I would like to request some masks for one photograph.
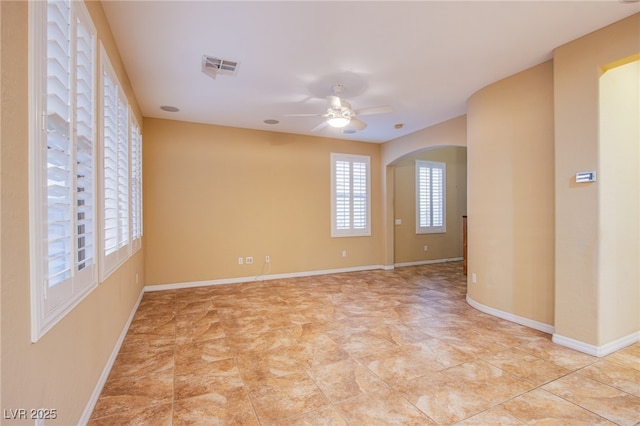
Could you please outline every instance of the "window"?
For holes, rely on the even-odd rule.
[[[102,245],[101,280],[103,281],[131,254],[130,203],[130,173],[129,112],[126,98],[104,49],[101,48],[102,128],[102,147],[101,211],[103,215],[101,226]]]
[[[131,131],[131,226],[133,250],[137,250],[141,247],[142,227],[142,137],[140,132],[140,128],[133,114],[131,113],[130,127]]]
[[[332,173],[332,237],[371,236],[370,220],[370,157],[364,156],[331,153]]]
[[[423,233],[442,233],[446,232],[446,211],[445,189],[446,167],[445,163],[423,161],[417,160],[416,163],[416,231],[418,234]]]
[[[96,252],[95,105],[95,59],[96,31],[82,2],[49,1],[29,3],[29,33],[30,171],[30,241],[32,316],[32,341],[37,341],[97,285]]]

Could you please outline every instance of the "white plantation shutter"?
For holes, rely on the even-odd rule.
[[[446,167],[445,163],[423,161],[419,160],[416,163],[416,233],[441,233],[446,232],[446,215],[445,211],[446,201],[445,196],[446,186],[445,181],[446,171]]]
[[[351,207],[350,162],[348,161],[336,160],[334,168],[335,172],[335,204],[334,213],[336,218],[335,223],[335,228],[338,230],[349,230],[350,228]]]
[[[130,153],[129,110],[126,98],[105,51],[101,47],[101,77],[102,99],[101,105],[102,121],[102,177],[101,182],[102,222],[101,226],[102,238],[102,244],[101,281],[105,279],[131,254],[130,217]]]
[[[116,251],[118,246],[118,172],[117,155],[118,151],[117,128],[118,117],[117,112],[118,99],[117,92],[117,87],[108,74],[103,71],[103,141],[103,235],[103,248],[106,255],[110,255]]]
[[[95,116],[94,72],[96,31],[83,4],[65,1],[30,2],[30,109],[31,115],[30,152],[32,165],[30,175],[31,214],[32,310],[32,340],[36,341],[80,301],[96,283],[95,254],[94,238],[95,234]]]
[[[437,227],[444,227],[444,221],[444,163],[442,168],[435,167],[431,169],[431,173],[432,187],[431,191],[432,207],[431,216],[432,226]]]
[[[331,153],[332,173],[332,237],[365,236],[371,235],[370,226],[370,158],[366,156],[339,154]]]
[[[72,229],[73,200],[71,192],[73,171],[71,131],[71,50],[71,12],[68,3],[60,1],[47,3],[47,72],[46,95],[47,167],[48,265],[47,287],[52,287],[72,277],[73,252]],[[48,301],[55,303],[52,296]]]
[[[129,143],[128,120],[128,107],[124,95],[118,97],[117,108],[117,187],[118,209],[118,248],[124,248],[129,242],[129,179]]]
[[[368,223],[368,163],[356,161],[352,162],[353,202],[353,219],[352,226],[354,230],[366,230]]]
[[[76,203],[77,257],[77,268],[80,270],[96,263],[95,231],[96,227],[95,212],[95,124],[95,92],[94,64],[96,55],[95,50],[95,41],[90,29],[79,19],[76,28],[76,105],[75,114],[76,153],[77,199]]]
[[[135,251],[141,247],[142,227],[142,138],[139,127],[132,113],[130,125],[131,133],[131,231],[133,246]]]

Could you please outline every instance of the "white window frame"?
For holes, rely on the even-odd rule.
[[[331,237],[350,237],[371,236],[371,197],[370,158],[369,156],[335,153],[331,153],[330,157],[331,163]],[[342,207],[340,191],[341,176],[339,168],[345,165],[348,166],[346,182],[348,184],[347,211],[341,213]],[[364,186],[365,192],[358,195],[354,189],[354,183],[358,184],[358,177],[354,171],[354,165],[359,168],[365,167],[365,176],[360,173],[360,177],[366,179],[365,183],[360,182],[360,189]],[[364,224],[358,224],[358,217],[354,213],[355,209],[355,202],[360,199],[360,205],[367,209],[364,213],[364,219],[360,214],[360,223],[363,219],[367,222]],[[344,214],[347,218],[343,218]]]
[[[142,136],[139,124],[134,114],[130,108],[130,120],[129,127],[130,131],[131,165],[131,177],[130,181],[131,207],[131,220],[132,254],[141,248],[141,243],[143,232],[143,222],[142,177]]]
[[[446,163],[420,160],[416,160],[415,166],[416,188],[416,234],[437,233],[446,233]],[[434,171],[442,175],[439,182],[431,178]],[[433,205],[439,205],[440,211],[440,217],[434,211]],[[425,172],[428,179],[424,179],[425,175],[420,175]]]
[[[87,296],[97,285],[97,247],[96,170],[96,49],[97,31],[83,2],[52,2],[50,11],[49,2],[29,2],[29,126],[30,272],[31,304],[31,341],[36,342]],[[54,126],[53,114],[47,99],[54,95],[53,86],[48,86],[49,64],[56,60],[49,59],[48,17],[55,9],[55,5],[64,5],[69,10],[68,37],[62,32],[58,33],[69,54],[59,51],[70,61],[63,64],[69,68],[63,71],[70,78],[61,87],[69,115],[58,119],[59,126]],[[52,260],[51,249],[63,246],[62,265],[63,275],[51,271]],[[85,47],[88,59],[88,83],[81,76],[87,67],[80,65],[78,51]],[[67,141],[64,148],[52,148],[55,139]],[[81,43],[80,29],[85,32],[88,43]],[[67,228],[61,235],[53,230]],[[88,94],[79,89],[80,85],[89,90]]]
[[[99,224],[100,280],[102,282],[132,255],[131,232],[131,148],[129,128],[130,121],[128,101],[103,45],[100,43],[100,79],[99,83],[100,103],[99,115],[101,119],[100,130],[100,147],[99,210],[101,214]],[[114,148],[111,155],[107,156],[105,108],[105,86],[106,82],[111,82],[114,99],[113,138]],[[115,232],[115,244],[111,245],[107,234],[111,235],[111,231]],[[115,205],[109,205],[106,198],[114,198]],[[107,169],[112,168],[115,176],[109,176]],[[115,210],[115,216],[108,215],[107,210]],[[109,186],[114,192],[112,197],[108,197]],[[105,184],[110,178],[112,182],[112,186]]]

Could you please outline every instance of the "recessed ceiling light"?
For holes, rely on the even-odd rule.
[[[167,112],[176,112],[180,111],[179,108],[172,106],[161,106],[160,109]]]
[[[273,119],[267,119],[263,121],[266,124],[272,124],[270,125],[278,124],[279,122],[279,120]]]
[[[394,125],[394,128],[397,129],[401,129],[405,126],[404,125],[403,123],[398,123]]]

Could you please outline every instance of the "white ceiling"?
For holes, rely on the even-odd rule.
[[[133,1],[105,0],[103,6],[137,99],[145,117],[163,118],[228,126],[374,142],[384,142],[463,114],[470,95],[493,82],[550,59],[554,48],[639,11],[640,3],[624,3],[617,0],[595,1],[283,1]],[[322,121],[322,117],[287,117],[287,113],[324,113],[327,97],[336,83],[345,85],[344,96],[355,110],[389,104],[394,112],[361,117],[369,125],[365,130],[349,135],[329,127],[314,133],[308,132]],[[215,80],[201,72],[202,55],[207,55],[239,62],[237,76],[219,75]],[[164,105],[176,106],[180,112],[170,114],[159,109]],[[264,124],[265,119],[279,119],[279,125]],[[401,130],[393,128],[398,122],[405,125]]]

